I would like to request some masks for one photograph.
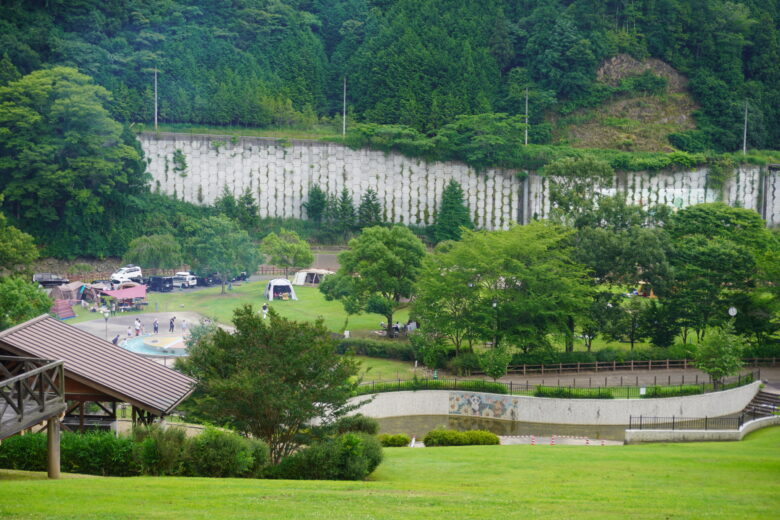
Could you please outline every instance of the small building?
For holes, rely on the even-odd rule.
[[[302,286],[318,286],[327,275],[336,274],[332,271],[323,269],[305,269],[307,270],[302,270],[295,273],[292,283],[293,285]]]

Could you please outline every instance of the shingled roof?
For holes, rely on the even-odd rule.
[[[47,315],[43,315],[4,331],[0,332],[0,349],[5,349],[16,355],[55,360],[64,360],[65,376],[95,389],[122,402],[126,402],[157,415],[166,415],[192,393],[196,381],[180,373],[115,345]]]

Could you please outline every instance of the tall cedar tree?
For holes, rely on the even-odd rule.
[[[380,225],[383,223],[382,212],[382,207],[376,192],[372,189],[368,189],[361,199],[357,214],[357,223],[358,227],[363,228]]]
[[[459,183],[451,179],[443,191],[442,198],[442,202],[434,224],[434,237],[437,243],[446,240],[459,240],[462,232],[461,228],[473,229],[473,224],[470,217],[468,208],[465,204],[463,191]]]

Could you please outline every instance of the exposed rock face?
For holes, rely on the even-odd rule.
[[[666,78],[668,86],[667,90],[672,93],[687,92],[688,79],[666,63],[656,58],[650,58],[640,61],[627,54],[619,54],[605,61],[597,72],[597,80],[613,86],[619,85],[620,81],[627,77],[639,75],[648,70],[654,74]]]

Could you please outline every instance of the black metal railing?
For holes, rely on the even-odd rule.
[[[42,419],[60,413],[65,407],[64,391],[64,362],[41,359],[9,356],[0,356],[0,438],[16,433]]]
[[[689,418],[685,417],[661,417],[631,416],[629,422],[629,429],[644,430],[735,430],[742,428],[747,416],[743,414],[738,417]]]
[[[548,384],[536,382],[497,382],[485,380],[446,378],[439,379],[425,378],[402,379],[364,382],[358,388],[357,395],[402,391],[431,390],[457,390],[516,395],[538,395],[552,397],[579,398],[613,398],[618,399],[675,397],[687,395],[694,395],[733,388],[745,385],[760,379],[760,370],[726,379],[716,386],[711,382],[701,382],[697,384],[661,385],[649,385],[639,386],[633,385],[633,378],[627,378],[625,386],[621,378],[620,384],[593,385],[593,379],[573,379],[571,384],[561,384],[561,380],[551,380]]]

